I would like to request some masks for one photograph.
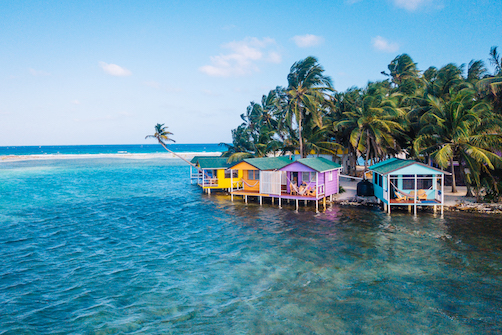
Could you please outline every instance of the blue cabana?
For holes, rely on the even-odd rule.
[[[449,173],[416,161],[393,158],[373,165],[369,168],[373,175],[374,194],[384,205],[384,209],[391,213],[391,206],[409,206],[409,210],[413,206],[416,215],[417,206],[434,206],[435,211],[437,205],[441,205],[441,214],[443,214],[444,196],[444,175]]]

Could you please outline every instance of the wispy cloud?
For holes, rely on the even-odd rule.
[[[99,61],[99,65],[103,70],[104,72],[113,76],[128,76],[133,75],[131,71],[120,66],[115,64],[109,64],[101,61],[100,63]]]
[[[372,39],[372,44],[375,49],[379,51],[393,53],[393,52],[397,52],[399,50],[399,46],[398,44],[394,42],[390,42],[386,39],[380,36],[376,36],[376,37]]]
[[[74,100],[70,102],[75,105],[79,105],[82,103],[78,100]]]
[[[442,6],[442,5],[438,3],[438,0],[393,0],[393,1],[396,6],[404,9],[411,12],[414,11],[427,7],[435,5],[439,8],[443,7]]]
[[[51,74],[47,72],[41,70],[37,70],[30,68],[29,67],[29,71],[31,75],[36,76],[50,76]]]
[[[217,97],[223,95],[220,93],[212,90],[206,89],[202,89],[202,93],[208,96],[212,96]]]
[[[222,48],[230,50],[230,53],[210,57],[211,61],[211,65],[206,65],[199,68],[200,71],[208,75],[224,77],[249,75],[253,73],[259,71],[258,63],[262,61],[274,63],[280,63],[282,60],[280,55],[276,48],[276,43],[274,39],[270,38],[265,38],[261,39],[255,38],[247,38],[241,41],[235,41],[222,45]]]
[[[307,35],[298,35],[293,37],[292,39],[298,47],[302,48],[313,47],[311,46],[316,46],[323,43],[324,42],[324,38],[323,37],[310,34],[305,34]]]
[[[160,87],[160,83],[155,81],[145,81],[147,82],[143,82],[143,85],[154,88],[159,89]]]
[[[345,3],[350,4],[350,5],[353,4],[363,1],[361,0],[345,0]]]

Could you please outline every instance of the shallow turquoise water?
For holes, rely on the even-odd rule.
[[[390,217],[377,210],[333,206],[327,212],[316,215],[310,207],[295,214],[293,206],[280,210],[274,206],[233,202],[225,195],[203,195],[197,187],[189,185],[188,168],[178,160],[130,160],[102,159],[11,162],[0,165],[0,334],[185,334],[304,334],[443,333],[466,334],[497,333],[502,331],[502,221],[500,217],[447,213],[443,219],[422,212],[417,219],[407,214],[395,213]]]

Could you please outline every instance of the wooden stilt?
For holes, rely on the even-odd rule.
[[[282,208],[281,199],[282,198],[278,198],[278,202],[280,210]]]
[[[433,205],[433,212],[436,213],[437,211],[437,206],[435,205]]]
[[[410,205],[408,205],[408,212],[411,213],[412,211],[412,206]]]
[[[304,205],[307,206],[307,200],[304,200]]]
[[[260,207],[262,204],[263,197],[261,195],[259,198]]]
[[[316,201],[316,213],[319,213],[318,206],[318,200],[316,199],[315,203]]]
[[[391,214],[391,205],[389,204],[387,205],[388,213],[389,214]]]
[[[299,207],[299,202],[297,198],[296,200],[296,211],[298,211]]]
[[[231,193],[231,200],[233,203],[233,193]]]
[[[248,201],[248,196],[247,195],[243,196],[245,197],[245,202],[247,205]]]
[[[326,197],[323,198],[323,203],[324,211],[326,211]]]

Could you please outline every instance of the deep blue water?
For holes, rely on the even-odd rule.
[[[391,217],[378,210],[334,206],[317,216],[311,208],[302,208],[295,214],[293,206],[280,209],[271,205],[246,204],[222,194],[207,196],[189,183],[187,166],[174,159],[155,159],[141,160],[102,158],[90,159],[1,162],[0,170],[0,334],[370,334],[481,334],[502,332],[502,223],[500,217],[446,213],[444,218],[421,212],[416,219],[406,213],[395,212]]]
[[[6,146],[0,147],[0,156],[5,155],[25,155],[60,154],[106,154],[129,153],[166,153],[165,149],[159,144],[147,144],[143,145],[82,145],[60,146]],[[226,151],[225,147],[218,144],[210,143],[212,144],[167,144],[167,147],[171,150],[177,152],[217,152]]]

